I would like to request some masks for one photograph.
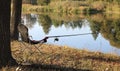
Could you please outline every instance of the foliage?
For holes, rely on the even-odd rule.
[[[25,4],[29,4],[36,5],[37,4],[37,0],[22,0],[22,3]]]
[[[115,1],[116,0],[112,1],[110,1],[104,0],[106,1],[102,0],[104,1],[98,0],[87,0],[89,1],[85,0],[80,0],[82,1],[74,0],[76,1],[72,0],[68,0],[66,1],[60,0],[37,0],[38,5],[40,6],[44,6],[42,7],[38,7],[38,6],[34,7],[31,7],[30,11],[43,12],[41,13],[46,12],[48,13],[49,12],[57,13],[55,12],[60,13],[68,13],[66,14],[71,13],[76,13],[74,14],[84,13],[96,13],[100,12],[113,13],[120,13],[119,10],[120,12],[120,7],[118,6],[120,6],[119,2]]]
[[[44,6],[42,5],[48,5],[50,2],[50,0],[37,0],[37,4],[40,5]]]
[[[90,7],[97,10],[104,10],[106,6],[106,4],[100,1],[96,1],[92,3]]]

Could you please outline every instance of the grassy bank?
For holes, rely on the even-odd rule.
[[[30,5],[26,4],[28,5],[23,4],[23,11],[26,12],[24,11],[30,12],[28,11],[32,12],[30,11],[35,12],[50,12],[57,13],[55,12],[60,13],[76,13],[74,14],[83,13],[96,13],[100,12],[111,13],[120,13],[120,5],[117,3],[112,2],[112,3],[101,1],[92,1],[94,2],[86,1],[56,1],[54,2],[54,1],[49,4],[44,6],[36,5]]]
[[[85,50],[81,50],[72,48],[65,46],[59,46],[47,44],[43,44],[31,45],[29,44],[16,41],[12,42],[11,43],[11,44],[13,56],[17,61],[20,64],[26,64],[24,63],[29,62],[31,64],[38,64],[47,65],[45,64],[50,65],[57,65],[57,66],[70,68],[86,70],[101,71],[119,71],[120,69],[120,57],[115,55],[109,54],[105,54],[98,52],[92,52]]]

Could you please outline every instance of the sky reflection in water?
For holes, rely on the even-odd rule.
[[[92,51],[99,51],[105,53],[109,53],[116,54],[120,56],[120,49],[117,48],[110,45],[109,41],[103,38],[101,34],[99,32],[99,34],[96,40],[94,40],[93,36],[91,34],[87,35],[74,36],[68,37],[63,37],[59,38],[59,41],[58,42],[54,42],[54,39],[52,38],[48,39],[48,42],[46,43],[53,44],[61,45],[66,46],[64,45],[80,49],[84,49]],[[49,32],[50,33],[46,35],[43,30],[41,26],[40,26],[38,22],[36,22],[34,26],[32,27],[34,28],[29,28],[29,35],[32,36],[32,39],[37,40],[43,39],[45,36],[49,36],[64,35],[76,34],[91,33],[91,30],[89,26],[89,23],[86,24],[86,26],[82,26],[82,28],[74,28],[76,29],[69,28],[65,28],[65,26],[63,25],[60,27],[54,28],[56,27],[52,26]]]

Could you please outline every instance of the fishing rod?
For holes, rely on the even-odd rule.
[[[85,33],[81,34],[76,34],[64,35],[52,36],[47,36],[45,37],[50,38],[61,37],[67,37],[74,36],[85,35],[92,34],[96,34],[94,33]]]
[[[35,40],[30,40],[31,45],[32,44],[45,43],[47,42],[47,39],[51,38],[55,38],[54,41],[59,41],[58,37],[66,37],[77,36],[82,35],[95,34],[99,34],[97,33],[84,33],[82,34],[76,34],[64,35],[51,36],[47,36],[42,39],[37,41]]]
[[[84,33],[82,34],[73,34],[67,35],[63,35],[51,36],[47,36],[45,37],[41,40],[37,41],[37,43],[42,43],[40,42],[44,43],[48,41],[46,40],[50,38],[55,38],[54,42],[55,41],[59,41],[58,37],[68,37],[75,36],[84,35],[93,34],[97,34],[95,33]],[[34,42],[35,42],[35,41],[34,40]]]

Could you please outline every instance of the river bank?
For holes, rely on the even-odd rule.
[[[98,12],[107,13],[118,13],[116,14],[120,13],[120,9],[119,5],[120,7],[119,3],[115,2],[111,2],[110,4],[110,2],[100,1],[92,1],[94,2],[86,1],[52,1],[54,2],[50,2],[50,4],[42,6],[40,5],[23,4],[23,8],[22,11],[24,12],[28,11],[26,12],[40,12],[44,13],[42,12],[46,13],[44,12],[60,13],[72,13],[76,14],[83,13],[100,13]]]
[[[13,57],[16,59],[19,64],[24,64],[24,62],[29,62],[31,64],[38,64],[47,65],[45,64],[50,65],[56,65],[62,67],[67,67],[77,69],[91,70],[96,71],[106,70],[107,71],[118,71],[120,70],[119,66],[120,68],[120,57],[112,54],[105,54],[98,52],[89,52],[91,51],[77,49],[66,46],[60,46],[48,44],[43,44],[31,45],[27,43],[15,41],[13,42],[11,42],[11,48],[13,53]]]

